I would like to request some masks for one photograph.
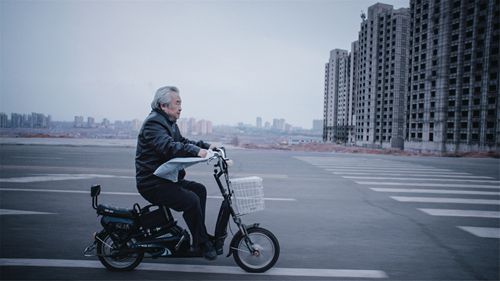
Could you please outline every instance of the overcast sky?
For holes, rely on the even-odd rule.
[[[360,23],[360,11],[377,2],[373,0],[285,1],[43,1],[0,0],[0,95],[0,111],[8,114],[12,112],[25,113],[37,112],[52,115],[53,120],[73,120],[75,115],[92,116],[98,121],[107,118],[111,120],[144,119],[150,111],[150,102],[157,88],[167,85],[179,86],[183,102],[182,117],[212,120],[215,125],[243,123],[255,124],[257,115],[270,122],[275,118],[283,118],[292,125],[311,128],[313,119],[323,119],[324,65],[328,60],[330,50],[335,48],[350,49],[350,43],[357,39]],[[397,8],[409,6],[409,0],[381,1]]]

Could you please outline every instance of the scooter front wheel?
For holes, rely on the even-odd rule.
[[[266,271],[272,267],[277,262],[280,252],[280,247],[277,239],[269,230],[258,227],[252,227],[247,229],[249,241],[251,241],[252,246],[247,241],[241,231],[237,232],[232,241],[230,250],[232,251],[235,262],[245,271],[253,273],[261,273]]]
[[[143,258],[145,254],[136,252],[134,253],[121,254],[119,250],[115,245],[109,234],[105,234],[105,236],[98,239],[96,245],[97,255],[100,261],[108,270],[115,271],[130,271],[139,265]]]

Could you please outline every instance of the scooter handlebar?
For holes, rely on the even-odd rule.
[[[220,158],[222,158],[230,167],[233,163],[233,160],[229,159],[226,155],[226,151],[224,147],[219,147],[221,148],[213,148],[211,151],[211,153],[214,155],[210,157],[211,159]]]

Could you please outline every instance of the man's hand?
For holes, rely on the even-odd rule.
[[[209,148],[210,150],[214,150],[218,148],[213,144],[211,144]]]
[[[208,152],[207,151],[206,149],[200,149],[199,153],[198,154],[199,157],[204,158],[206,157]]]

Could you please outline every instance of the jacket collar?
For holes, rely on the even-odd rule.
[[[156,109],[152,110],[156,112],[165,118],[169,124],[169,125],[173,126],[176,122],[175,121],[171,121],[167,114],[162,110],[158,109]]]

